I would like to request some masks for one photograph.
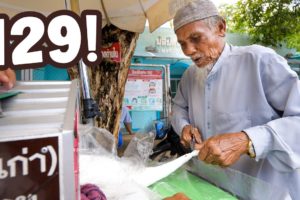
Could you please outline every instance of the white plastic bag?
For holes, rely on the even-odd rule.
[[[96,184],[104,193],[109,200],[135,200],[139,199],[148,200],[157,200],[161,199],[159,196],[146,187],[139,184],[134,181],[134,178],[145,169],[145,165],[146,157],[148,157],[152,150],[154,138],[150,146],[152,136],[145,134],[144,137],[138,135],[139,139],[135,139],[127,152],[128,152],[126,157],[120,158],[116,155],[116,147],[114,137],[106,130],[93,127],[81,127],[79,134],[79,145],[80,183],[81,185],[88,183]],[[146,144],[146,149],[142,144]],[[144,155],[148,153],[148,156]]]

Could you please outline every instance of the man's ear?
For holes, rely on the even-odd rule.
[[[225,37],[226,33],[226,22],[223,18],[219,23],[217,29],[218,27],[217,32],[217,34],[222,37]]]

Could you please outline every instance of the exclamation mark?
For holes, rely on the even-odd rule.
[[[100,31],[98,30],[97,21],[97,15],[86,15],[86,19],[87,37],[88,49],[87,60],[91,62],[95,62],[96,61],[98,57],[96,52],[97,46],[97,31]]]

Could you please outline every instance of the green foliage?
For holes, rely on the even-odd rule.
[[[296,48],[299,52],[300,48],[300,0],[239,0],[235,5],[225,5],[220,8],[220,12],[226,19],[229,31],[249,34],[253,42],[274,46],[280,46],[285,42],[289,48]]]

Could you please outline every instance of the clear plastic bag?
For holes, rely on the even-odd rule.
[[[86,153],[99,154],[103,153],[101,151],[105,150],[107,152],[113,154],[111,155],[116,155],[116,144],[114,136],[107,130],[106,129],[98,128],[88,125],[80,125],[79,130],[79,148],[81,153]]]
[[[148,160],[153,151],[154,142],[155,138],[155,134],[153,132],[150,132],[146,133],[136,133],[128,145],[125,151],[124,152],[124,156],[122,157],[129,159],[135,159],[139,162],[143,163],[147,163]]]
[[[187,165],[188,170],[205,179],[216,185],[217,187],[222,188],[227,191],[235,195],[240,199],[261,199],[284,200],[290,200],[291,198],[289,194],[287,189],[282,187],[281,188],[271,185],[264,181],[241,172],[231,168],[222,168],[217,166],[205,164],[205,163],[197,159],[193,159],[191,163],[190,161],[188,167]]]
[[[133,140],[127,151],[126,156],[121,158],[116,155],[116,143],[114,137],[107,130],[98,128],[85,126],[80,128],[79,135],[79,152],[80,174],[80,184],[92,183],[97,185],[104,193],[109,200],[134,200],[138,199],[149,200],[157,200],[161,199],[159,196],[146,187],[134,181],[134,177],[138,176],[139,173],[145,169],[145,163],[152,150],[155,135],[151,133],[147,134],[137,134]]]

